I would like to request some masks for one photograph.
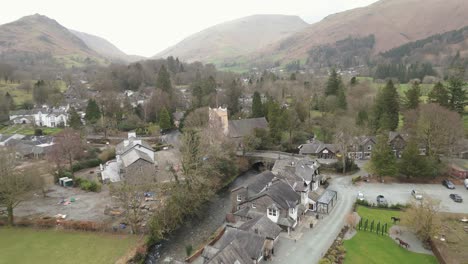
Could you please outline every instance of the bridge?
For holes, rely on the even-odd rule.
[[[289,159],[293,158],[300,159],[305,157],[304,155],[284,152],[278,151],[262,150],[258,150],[256,151],[248,151],[250,152],[237,151],[236,154],[238,157],[242,157],[247,158],[251,166],[252,165],[258,164],[262,164],[265,166],[269,167],[268,165],[272,166],[275,162],[276,160],[285,159]]]

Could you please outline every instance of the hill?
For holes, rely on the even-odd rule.
[[[220,64],[234,60],[240,56],[256,51],[263,48],[269,44],[289,36],[294,33],[304,29],[308,24],[300,18],[296,16],[276,15],[254,15],[216,25],[186,38],[174,46],[167,49],[154,56],[156,58],[163,58],[171,55],[188,62],[196,61],[209,62]]]
[[[64,27],[54,20],[42,15],[36,14],[35,15],[27,16],[13,22],[5,24],[0,26],[0,55],[9,61],[29,56],[49,56],[66,64],[69,63],[76,64],[80,60],[89,60],[100,61],[104,59],[97,53],[88,47],[81,39],[77,37]]]
[[[144,57],[133,55],[128,55],[119,49],[114,45],[105,39],[100,37],[82,32],[70,29],[70,32],[82,40],[87,46],[101,55],[112,60],[127,62],[132,62],[144,59]]]
[[[334,44],[342,40],[353,38],[359,39],[373,36],[374,40],[372,44],[372,54],[378,54],[412,41],[414,41],[447,31],[459,29],[468,25],[468,6],[465,0],[382,0],[366,7],[354,9],[328,16],[321,21],[311,25],[303,30],[288,37],[263,50],[253,61],[278,59],[283,62],[297,59],[304,60],[309,57],[309,52],[323,45]]]

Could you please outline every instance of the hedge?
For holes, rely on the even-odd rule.
[[[95,159],[91,159],[78,162],[73,164],[72,167],[72,171],[75,172],[84,169],[100,166],[98,165],[102,164],[102,160],[97,158]]]

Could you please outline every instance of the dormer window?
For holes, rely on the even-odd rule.
[[[277,210],[272,208],[268,208],[268,215],[273,216],[277,216]]]
[[[371,151],[372,150],[372,146],[370,145],[368,145],[367,148],[368,151]]]

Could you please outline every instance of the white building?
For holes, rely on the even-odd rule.
[[[15,124],[33,124],[37,126],[44,127],[48,127],[67,126],[69,116],[68,113],[68,105],[67,107],[51,108],[45,107],[37,109],[29,110],[24,110],[14,111],[10,113],[10,120]]]

